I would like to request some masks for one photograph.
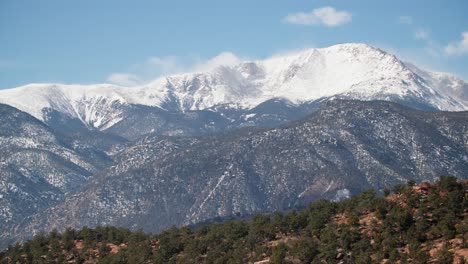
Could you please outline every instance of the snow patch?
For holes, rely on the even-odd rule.
[[[244,120],[248,120],[256,116],[256,114],[247,114],[244,116]]]
[[[332,201],[337,202],[342,200],[347,199],[351,196],[351,192],[347,189],[345,188],[337,191]]]

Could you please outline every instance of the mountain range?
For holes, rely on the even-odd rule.
[[[373,187],[378,192],[409,180],[433,181],[443,174],[463,178],[468,177],[468,83],[452,75],[426,71],[381,50],[364,44],[342,44],[326,48],[307,50],[299,53],[215,68],[206,72],[197,72],[164,77],[142,86],[124,87],[107,84],[89,85],[36,84],[0,91],[0,227],[1,247],[26,239],[39,232],[81,226],[114,225],[157,232],[172,225],[190,225],[213,218],[273,211],[299,207],[319,198],[339,200]]]
[[[157,117],[164,119],[164,114],[183,113],[203,110],[213,112],[218,120],[210,120],[216,126],[220,122],[232,122],[241,118],[247,119],[253,115],[231,117],[223,112],[227,110],[239,110],[245,112],[267,101],[280,98],[295,106],[314,101],[333,98],[367,100],[389,100],[422,109],[457,111],[468,110],[468,83],[449,74],[431,72],[422,70],[411,64],[403,62],[393,55],[365,44],[341,44],[326,48],[306,50],[295,54],[274,57],[263,61],[249,61],[229,66],[219,66],[205,72],[197,72],[163,77],[142,86],[132,87],[124,87],[107,84],[88,85],[34,84],[0,91],[0,103],[8,104],[28,113],[46,123],[53,123],[57,118],[56,112],[63,118],[79,121],[88,128],[106,131],[134,116],[134,107],[140,108],[144,106],[151,108]]]

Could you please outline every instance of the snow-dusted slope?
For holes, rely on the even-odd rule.
[[[435,72],[425,71],[410,63],[405,63],[411,70],[422,78],[426,81],[428,86],[433,87],[440,93],[449,96],[462,103],[466,106],[468,106],[468,83],[452,74],[443,72]]]
[[[327,97],[333,97],[368,100],[386,100],[412,103],[435,109],[455,111],[468,110],[467,82],[448,74],[427,72],[402,62],[394,56],[383,51],[364,44],[342,44],[326,48],[306,50],[295,54],[275,57],[261,61],[244,62],[234,66],[221,66],[207,72],[190,73],[164,77],[139,87],[123,87],[106,84],[89,85],[33,84],[13,89],[0,91],[0,102],[14,106],[40,119],[45,120],[44,109],[52,109],[78,119],[88,126],[103,130],[111,127],[122,119],[125,106],[133,104],[156,106],[173,111],[199,110],[222,104],[231,103],[243,108],[249,109],[270,99],[279,97],[288,99],[294,103],[300,103]]]

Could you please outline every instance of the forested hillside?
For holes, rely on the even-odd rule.
[[[157,235],[150,235],[121,228],[110,227],[86,228],[79,230],[67,229],[64,233],[53,232],[39,235],[25,244],[11,246],[4,252],[0,253],[0,263],[256,263],[464,263],[468,255],[468,227],[467,214],[468,196],[466,191],[468,187],[468,181],[457,182],[456,177],[446,176],[433,183],[398,185],[391,191],[386,191],[384,197],[377,196],[374,191],[367,191],[340,202],[319,200],[302,209],[289,212],[254,216],[248,220],[234,219],[191,227],[171,228]]]

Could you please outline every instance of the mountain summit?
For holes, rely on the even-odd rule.
[[[172,112],[182,112],[194,110],[203,110],[227,104],[232,108],[241,109],[251,109],[269,100],[276,98],[286,99],[295,105],[322,99],[334,99],[384,100],[397,102],[417,108],[424,109],[456,111],[468,110],[468,101],[467,97],[468,83],[449,74],[428,72],[410,64],[406,64],[393,55],[368,45],[351,43],[337,45],[325,48],[311,49],[296,53],[257,61],[247,61],[231,66],[220,66],[205,72],[194,72],[163,77],[138,87],[125,87],[108,84],[84,85],[44,84],[33,84],[6,90],[0,91],[0,103],[8,104],[28,113],[43,121],[47,121],[49,111],[56,111],[70,118],[77,119],[89,128],[104,130],[111,128],[125,118],[125,109],[132,105],[139,105],[155,107]]]

